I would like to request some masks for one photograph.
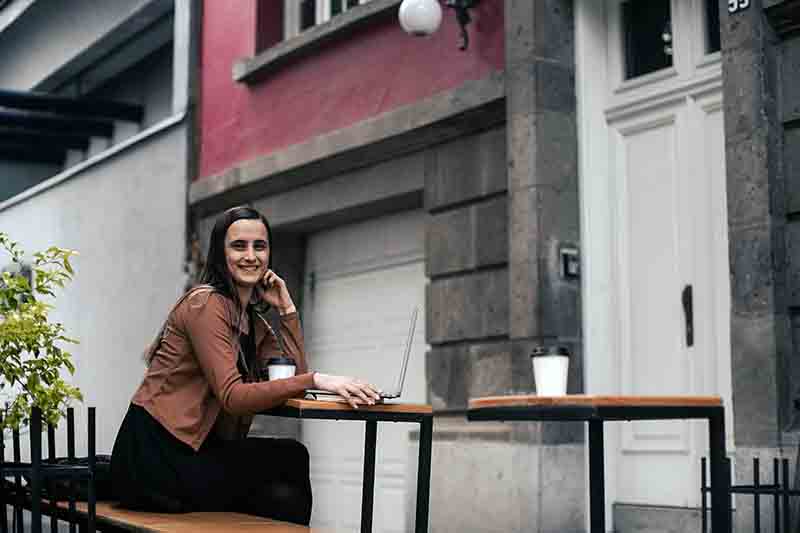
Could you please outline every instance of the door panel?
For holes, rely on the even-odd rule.
[[[647,116],[617,129],[617,153],[622,163],[618,177],[618,189],[625,192],[618,195],[619,253],[621,277],[620,289],[624,296],[623,311],[627,317],[623,334],[621,376],[625,394],[639,395],[682,394],[689,390],[687,361],[683,343],[684,325],[679,297],[682,286],[685,247],[681,241],[690,236],[683,233],[685,201],[678,164],[676,114],[655,117]],[[686,423],[676,421],[660,422],[639,422],[623,425],[622,452],[653,451],[687,451]]]
[[[620,304],[618,378],[622,394],[640,395],[726,394],[723,361],[730,359],[728,335],[727,222],[725,206],[723,133],[719,110],[721,95],[717,91],[700,99],[682,98],[674,106],[645,109],[608,123],[611,138],[613,231],[617,278],[616,289]],[[699,459],[707,448],[706,428],[701,422],[679,421],[630,422],[621,425],[617,450],[617,501],[626,503],[689,506],[699,505],[695,482],[699,479]],[[686,286],[692,286],[693,346],[687,344],[686,316],[681,296]]]
[[[308,352],[312,368],[322,372],[358,376],[384,389],[392,388],[398,374],[413,307],[424,305],[423,214],[415,212],[387,217],[324,232],[310,238],[307,256],[308,281],[305,288],[304,309]],[[340,531],[359,531],[364,443],[364,424],[357,422],[325,421],[303,421],[303,437],[311,456],[311,476],[314,499],[312,526]],[[374,530],[384,532],[406,532],[406,501],[413,501],[414,478],[409,479],[410,432],[416,425],[378,423],[374,515]],[[425,346],[424,321],[418,319],[402,399],[411,402],[425,402],[424,358]]]

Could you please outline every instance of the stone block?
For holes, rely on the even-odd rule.
[[[586,491],[588,476],[585,466],[586,462],[584,445],[543,445],[539,447],[539,467],[540,477],[539,486],[541,502],[539,517],[538,531],[542,533],[585,532],[587,506]]]
[[[536,51],[537,36],[534,30],[535,20],[536,3],[528,0],[505,0],[504,8],[506,24],[505,55],[507,68],[514,65],[527,63]]]
[[[469,358],[468,348],[464,346],[449,346],[433,347],[426,353],[426,369],[427,389],[430,395],[429,402],[435,410],[455,408],[463,409],[467,407],[468,393],[468,383],[471,378],[471,368],[468,360]]]
[[[547,111],[570,114],[574,114],[576,107],[575,82],[574,66],[565,66],[561,64],[536,59],[529,63],[512,66],[506,71],[508,118],[517,115],[533,115]],[[541,133],[550,135],[560,133],[547,131]]]
[[[536,57],[566,64],[574,64],[574,20],[571,0],[548,0],[533,2],[522,0],[508,0],[505,6],[507,28],[506,35],[506,64],[525,63]]]
[[[575,72],[574,61],[565,64],[552,62],[544,60],[536,60],[530,66],[531,81],[535,86],[534,112],[540,112],[546,110],[568,113],[574,113],[576,109],[575,78]]]
[[[486,131],[480,134],[479,155],[479,163],[482,180],[482,194],[489,195],[504,192],[508,187],[507,172],[507,131],[505,125],[502,127]]]
[[[481,317],[480,323],[481,327],[480,332],[482,337],[500,337],[508,334],[508,318],[509,314],[508,307],[509,281],[507,268],[483,272],[476,276],[477,293],[478,299],[471,302],[476,306]]]
[[[721,6],[722,11],[720,19],[720,33],[723,50],[727,51],[737,51],[740,49],[757,49],[761,43],[764,36],[765,27],[761,17],[760,9],[755,8],[742,11],[733,16],[728,16],[726,7],[727,2],[720,2],[720,4],[725,4],[725,6]]]
[[[468,351],[468,359],[470,368],[467,394],[468,398],[497,395],[506,395],[514,392],[514,367],[512,360],[510,345],[506,342],[497,342],[495,343],[485,343],[470,345]]]
[[[765,116],[764,111],[765,84],[764,73],[765,65],[761,50],[748,48],[738,48],[723,54],[723,76],[726,81],[723,86],[725,121],[725,137],[730,140],[749,135],[754,130],[764,125]]]
[[[533,531],[545,533],[571,533],[585,531],[585,460],[583,445],[543,446],[485,438],[481,431],[468,431],[455,439],[448,430],[445,439],[441,438],[442,432],[435,421],[433,446],[430,507],[431,511],[430,530],[438,532],[490,532],[517,533]],[[410,451],[410,465],[416,465],[416,447]]]
[[[509,190],[514,191],[534,186],[549,186],[561,189],[570,189],[577,190],[577,163],[578,157],[576,124],[574,111],[558,111],[540,110],[527,114],[513,114],[509,116]]]
[[[546,185],[562,190],[578,191],[578,156],[577,133],[575,114],[571,112],[561,112],[543,111],[536,114],[537,154],[534,181],[535,185]]]
[[[461,272],[481,267],[502,265],[507,262],[508,239],[507,230],[507,200],[503,195],[486,201],[434,214],[430,217],[426,235],[426,269],[428,277],[435,277],[450,273]]]
[[[536,145],[536,130],[535,115],[531,113],[520,113],[509,113],[507,126],[508,130],[508,186],[510,192],[524,189],[536,184],[536,158],[537,154]],[[509,102],[513,96],[509,95]]]
[[[473,235],[474,221],[473,207],[468,206],[436,214],[430,216],[426,229],[426,272],[428,277],[433,277],[450,272],[455,272],[474,268],[475,264],[475,239]]]
[[[565,247],[577,247],[579,231],[578,196],[576,191],[539,187],[513,193],[511,198],[509,267],[511,280],[510,309],[510,325],[512,337],[577,337],[580,333],[580,285],[578,281],[563,278],[561,272],[561,249]]]
[[[761,132],[754,132],[752,136],[726,142],[726,158],[728,213],[729,222],[732,226],[766,222],[770,214],[770,177],[767,144],[769,138]]]
[[[473,206],[475,224],[474,229],[474,266],[480,267],[505,264],[508,260],[508,197],[501,196]]]
[[[782,416],[782,428],[787,431],[792,431],[797,432],[800,428],[800,414],[794,405],[794,400],[800,398],[800,313],[793,311],[789,318],[789,323],[791,338],[791,351],[783,357],[784,363],[780,371],[782,377],[785,381],[786,395],[788,397],[783,398],[785,416]]]
[[[542,58],[565,65],[574,67],[575,59],[575,33],[574,24],[573,1],[569,0],[542,0],[535,2],[534,27],[533,33],[535,45],[535,53],[537,57]]]
[[[774,310],[774,279],[772,249],[772,227],[768,224],[762,224],[757,226],[736,228],[732,228],[729,233],[730,245],[730,257],[732,308],[734,314],[762,316]]]
[[[732,375],[734,424],[737,446],[775,446],[779,437],[776,362],[777,353],[776,340],[774,334],[775,316],[767,315],[759,317],[733,314],[731,323]]]
[[[503,268],[494,270],[487,270],[465,276],[435,280],[430,283],[428,290],[428,301],[431,308],[428,342],[436,344],[505,335],[508,331],[508,270]]]
[[[795,38],[783,42],[782,47],[781,74],[780,78],[782,86],[781,95],[781,101],[782,121],[790,121],[800,118],[800,92],[796,90],[800,85],[800,40]]]
[[[449,142],[432,149],[426,154],[425,175],[425,205],[428,210],[434,211],[503,191],[506,186],[506,159],[505,128],[498,128]]]
[[[769,484],[774,483],[773,468],[773,459],[779,459],[788,458],[790,465],[790,479],[794,479],[795,456],[793,448],[788,450],[775,447],[752,447],[739,445],[737,436],[737,447],[732,459],[735,463],[735,484],[743,484],[752,485],[754,472],[753,457],[759,457],[759,479],[762,484]],[[736,510],[733,516],[733,530],[745,532],[754,531],[754,512],[753,497],[736,497]],[[771,499],[767,500],[762,498],[760,515],[761,531],[775,531],[774,521],[775,515]]]
[[[426,359],[426,372],[431,403],[436,410],[465,408],[469,398],[494,395],[505,395],[521,392],[516,386],[518,366],[513,359],[510,345],[504,341],[494,342],[434,347],[428,353]]]
[[[788,214],[800,213],[800,128],[785,129],[783,146],[784,152],[784,169],[783,173],[787,195],[786,206],[786,210]]]
[[[701,529],[701,513],[699,509],[692,508],[639,505],[615,503],[613,507],[613,521],[616,533],[699,533]]]
[[[439,533],[512,533],[537,530],[536,526],[540,512],[539,501],[540,491],[550,489],[539,485],[539,455],[536,449],[527,444],[464,439],[439,441],[434,433],[432,457],[430,505],[430,530]],[[559,513],[556,508],[548,512]]]

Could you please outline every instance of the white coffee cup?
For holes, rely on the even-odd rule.
[[[286,378],[294,376],[296,371],[296,365],[293,359],[285,357],[272,357],[267,360],[267,367],[269,380],[272,380]]]
[[[537,396],[566,396],[569,361],[569,352],[564,346],[550,346],[548,347],[536,347],[531,354]]]

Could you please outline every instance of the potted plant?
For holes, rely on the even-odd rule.
[[[63,377],[64,370],[72,374],[75,370],[70,353],[64,350],[63,345],[78,343],[66,335],[64,325],[49,320],[49,314],[53,307],[45,298],[52,300],[57,289],[61,289],[74,276],[69,257],[76,255],[75,251],[54,247],[33,254],[33,261],[28,267],[24,262],[25,252],[6,233],[0,232],[0,256],[4,252],[10,257],[12,264],[0,274],[0,392],[13,397],[5,409],[0,429],[15,428],[28,422],[32,407],[39,407],[46,422],[55,425],[72,400],[83,400],[79,389],[66,382]]]

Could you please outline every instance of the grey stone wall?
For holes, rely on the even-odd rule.
[[[507,203],[505,170],[506,134],[504,127],[431,148],[425,155],[425,206],[430,214],[426,237],[426,273],[430,280],[427,292],[427,342],[432,346],[427,358],[427,373],[431,401],[436,409],[464,409],[468,396],[480,396],[509,390],[514,385],[508,334]],[[472,372],[479,360],[487,372]]]
[[[761,458],[761,482],[772,482],[772,457],[788,457],[794,464],[796,453],[797,412],[792,401],[800,395],[798,349],[800,338],[800,161],[800,90],[800,41],[795,30],[800,26],[800,3],[796,0],[767,0],[753,3],[754,9],[728,15],[726,2],[720,2],[725,116],[725,130],[732,302],[731,312],[734,430],[736,446],[734,483],[751,485],[753,478],[753,457]],[[738,497],[734,523],[736,531],[753,531],[753,498]],[[762,507],[762,527],[770,527],[775,515]]]
[[[560,249],[579,246],[579,224],[573,9],[571,1],[506,0],[506,126],[441,145],[426,152],[425,206],[430,214],[426,243],[426,263],[428,276],[427,333],[431,348],[426,358],[430,400],[438,415],[434,430],[431,525],[434,531],[584,531],[585,504],[583,430],[581,425],[528,423],[509,425],[503,433],[490,424],[480,428],[462,419],[469,397],[535,391],[529,353],[534,344],[565,343],[573,352],[569,391],[582,391],[579,282],[561,277]],[[463,513],[476,506],[485,512]]]
[[[751,9],[728,15],[725,2],[720,2],[728,208],[732,303],[731,329],[734,430],[737,446],[778,446],[781,425],[779,367],[791,348],[786,300],[786,264],[784,239],[787,220],[781,157],[783,129],[777,111],[779,41],[760,9]]]

